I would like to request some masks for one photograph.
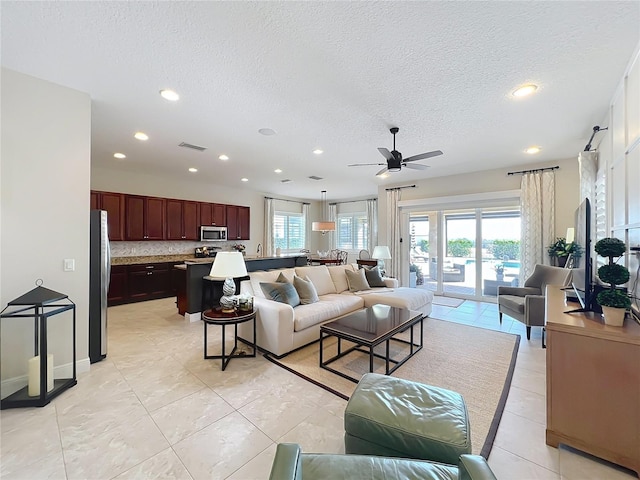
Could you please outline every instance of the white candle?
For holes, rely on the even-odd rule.
[[[28,396],[40,396],[40,356],[36,356],[29,359],[28,364]],[[47,354],[47,392],[52,391],[54,387],[53,366],[53,354]]]

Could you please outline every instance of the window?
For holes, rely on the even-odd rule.
[[[284,252],[298,252],[305,247],[305,220],[302,213],[279,212],[275,212],[273,229],[274,239],[274,248],[279,248]]]
[[[344,250],[356,250],[367,249],[368,227],[366,213],[350,213],[348,214],[338,214],[337,219],[337,248]]]

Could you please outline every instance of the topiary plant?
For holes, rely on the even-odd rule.
[[[622,265],[618,265],[614,260],[623,256],[626,250],[625,243],[616,238],[605,238],[598,241],[595,246],[595,250],[598,255],[605,257],[609,259],[608,264],[601,266],[597,272],[599,278],[604,282],[609,284],[610,288],[601,292],[597,296],[597,302],[602,306],[627,309],[631,307],[631,301],[628,295],[622,290],[616,289],[616,285],[620,285],[624,284],[629,280],[630,276],[628,269]]]

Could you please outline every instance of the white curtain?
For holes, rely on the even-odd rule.
[[[594,205],[597,174],[598,168],[598,152],[594,151],[581,151],[578,156],[580,183],[580,197],[578,202],[582,202],[583,199],[588,198],[593,206]]]
[[[387,190],[387,210],[386,214],[387,226],[387,241],[391,256],[391,260],[385,261],[385,268],[387,275],[396,278],[400,278],[401,248],[400,242],[401,236],[400,214],[398,204],[400,200],[401,193],[399,189]]]
[[[310,245],[311,233],[312,222],[310,222],[310,204],[306,203],[303,203],[302,208],[302,212],[304,221],[305,229],[305,234],[304,249],[310,249]]]
[[[366,249],[371,253],[376,245],[377,239],[377,217],[378,213],[377,208],[377,199],[367,199],[366,202],[366,213],[368,229],[368,234],[366,246]]]
[[[520,286],[531,275],[536,264],[549,264],[547,248],[555,239],[555,174],[553,170],[535,172],[523,174],[521,185],[521,255]]]
[[[265,197],[264,208],[264,234],[263,243],[264,247],[263,252],[263,256],[273,256],[274,254],[273,234],[274,214],[274,199]]]
[[[337,204],[333,203],[329,205],[329,216],[328,220],[335,223],[337,229]],[[329,249],[332,250],[337,248],[337,230],[332,232],[328,232],[329,238]]]

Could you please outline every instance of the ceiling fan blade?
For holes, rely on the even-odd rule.
[[[359,163],[357,164],[352,164],[346,165],[350,167],[357,166],[373,166],[386,165],[386,163]]]
[[[376,176],[378,176],[388,171],[388,168],[386,167],[382,169],[376,173]]]
[[[428,165],[418,164],[404,164],[403,162],[403,166],[407,168],[419,170],[425,170],[429,168],[429,166]]]
[[[415,155],[402,160],[404,161],[402,162],[410,162],[424,159],[433,157],[438,156],[443,154],[443,152],[439,150],[434,151]]]
[[[378,148],[378,151],[382,154],[385,159],[389,160],[393,160],[394,158],[391,152],[386,148]]]

